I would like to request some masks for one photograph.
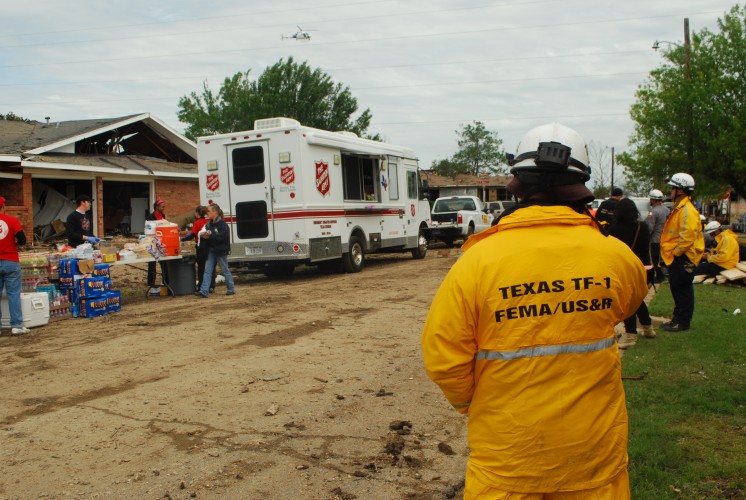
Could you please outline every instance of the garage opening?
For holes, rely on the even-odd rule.
[[[103,181],[103,192],[104,206],[103,211],[104,231],[107,236],[139,234],[143,233],[146,216],[149,210],[149,201],[150,183],[141,182]]]

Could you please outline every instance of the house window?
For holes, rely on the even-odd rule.
[[[342,155],[342,169],[344,189],[344,196],[345,200],[356,201],[378,201],[379,197],[377,188],[379,180],[379,163],[378,159],[349,155]]]
[[[239,148],[233,149],[232,153],[233,169],[233,181],[236,185],[259,184],[265,182],[265,175],[264,156],[262,147],[258,146]]]

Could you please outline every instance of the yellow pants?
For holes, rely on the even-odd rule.
[[[474,499],[489,500],[630,500],[629,477],[626,469],[609,484],[593,489],[566,492],[544,493],[527,493],[503,491],[481,483],[467,470],[465,485],[464,500]]]

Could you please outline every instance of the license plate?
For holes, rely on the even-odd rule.
[[[263,254],[263,249],[260,247],[245,247],[245,255],[259,255]]]

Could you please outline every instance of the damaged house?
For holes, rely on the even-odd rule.
[[[143,232],[146,213],[151,211],[155,199],[167,200],[167,215],[173,220],[190,215],[199,201],[196,144],[148,113],[118,118],[49,122],[0,120],[0,194],[6,198],[6,212],[19,218],[29,239],[32,234],[36,242],[46,241],[63,232],[65,218],[76,207],[73,201],[78,195],[85,194],[93,197],[92,216],[96,235],[100,237],[115,234],[137,234]]]

